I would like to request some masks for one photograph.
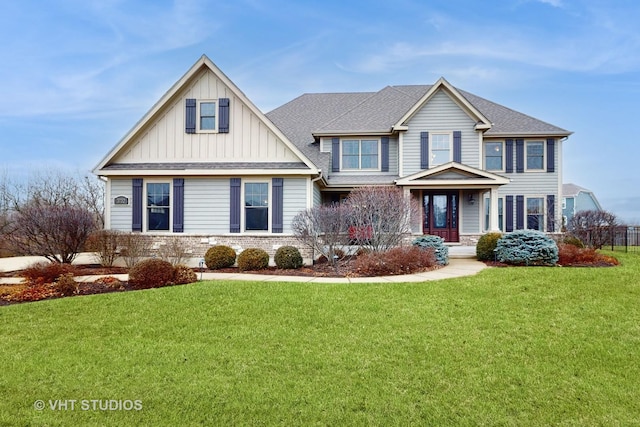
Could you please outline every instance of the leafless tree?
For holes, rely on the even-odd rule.
[[[568,222],[567,229],[571,234],[579,238],[585,244],[594,248],[599,249],[611,242],[611,237],[614,230],[619,225],[616,216],[612,213],[606,211],[594,210],[578,211]]]
[[[375,252],[382,252],[401,244],[404,236],[411,231],[411,219],[417,217],[420,208],[415,198],[406,197],[401,188],[389,186],[368,186],[355,189],[348,197],[346,203],[350,208],[350,218],[349,223],[351,236],[360,244]]]
[[[338,250],[341,250],[347,242],[347,223],[349,215],[349,207],[345,204],[319,205],[299,213],[295,216],[292,222],[292,229],[296,238],[314,251],[323,255],[335,266],[337,263],[337,256]]]

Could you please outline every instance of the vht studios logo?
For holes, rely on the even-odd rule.
[[[39,411],[48,409],[54,411],[73,411],[77,410],[88,411],[138,411],[143,409],[142,400],[119,400],[111,399],[107,400],[97,399],[90,400],[86,399],[76,400],[78,399],[56,399],[46,401],[37,399],[34,403],[34,408]]]

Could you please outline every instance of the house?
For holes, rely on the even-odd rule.
[[[431,85],[389,86],[375,92],[305,94],[264,115],[232,81],[205,56],[201,57],[102,159],[93,172],[106,180],[106,228],[139,233],[159,244],[173,235],[190,241],[194,255],[202,254],[210,244],[226,244],[236,248],[262,247],[272,254],[279,245],[299,243],[292,237],[291,220],[300,211],[322,203],[337,202],[358,185],[395,185],[422,204],[422,216],[412,231],[414,235],[435,234],[454,244],[472,244],[486,231],[530,228],[548,232],[559,232],[562,211],[556,206],[561,196],[562,168],[562,143],[572,133],[454,87],[443,78]]]
[[[570,183],[562,185],[562,206],[563,224],[566,226],[576,213],[580,211],[595,210],[600,211],[603,209],[592,191],[574,184]]]

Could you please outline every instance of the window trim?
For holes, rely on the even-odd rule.
[[[530,196],[526,196],[524,202],[524,211],[525,216],[524,221],[524,228],[529,230],[533,230],[540,231],[544,233],[546,229],[547,219],[547,209],[546,196],[532,195]],[[542,216],[542,222],[539,229],[529,229],[529,219],[528,201],[531,199],[537,199],[542,201],[541,208],[542,210],[540,215]]]
[[[197,99],[196,106],[196,133],[218,133],[219,125],[219,99]],[[201,112],[201,104],[212,103],[214,104],[214,129],[201,129],[201,120],[202,119]]]
[[[484,150],[483,157],[483,167],[485,171],[498,172],[505,172],[505,168],[506,164],[505,157],[506,156],[505,152],[506,150],[505,145],[505,141],[485,141],[483,146]],[[489,144],[500,144],[501,148],[501,169],[491,169],[491,170],[487,168],[487,155],[488,151],[487,146]],[[497,156],[491,156],[494,157],[499,157]]]
[[[436,167],[453,161],[453,131],[429,131],[429,168]],[[445,162],[436,164],[434,154],[433,155],[435,138],[434,137],[440,135],[448,135],[449,151],[449,159]],[[437,151],[444,151],[442,150],[434,150]]]
[[[266,179],[242,179],[241,184],[241,227],[242,233],[255,233],[264,234],[272,232],[272,213],[273,209],[272,192],[272,184],[270,180]],[[246,225],[246,184],[255,184],[255,183],[267,185],[267,230],[247,230]]]
[[[547,149],[545,140],[534,140],[525,140],[524,145],[524,172],[546,172],[546,162],[547,156],[546,149]],[[541,168],[529,168],[528,163],[529,154],[528,153],[528,145],[531,143],[538,143],[542,145],[542,151]]]
[[[490,226],[491,218],[490,220],[491,210],[491,202],[490,193],[485,193],[483,196],[483,201],[484,205],[483,212],[483,223],[484,231],[487,232],[490,230]],[[505,224],[506,206],[505,198],[501,196],[497,197],[498,203],[498,227],[500,231],[504,233]]]
[[[340,170],[349,172],[358,171],[373,172],[377,171],[381,171],[381,138],[354,137],[352,138],[340,138]],[[376,167],[372,168],[362,168],[362,141],[376,141],[377,145],[377,163]],[[358,141],[358,160],[359,168],[348,168],[344,167],[344,143],[348,141]]]
[[[173,233],[173,213],[174,209],[173,190],[173,179],[143,179],[143,222],[142,226],[144,231],[148,233]],[[149,229],[149,219],[148,217],[150,208],[148,204],[148,184],[169,184],[169,206],[168,229],[164,230],[153,230]]]

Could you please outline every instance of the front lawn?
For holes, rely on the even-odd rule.
[[[304,284],[219,281],[141,291],[77,297],[0,307],[0,359],[3,363],[0,379],[0,425],[404,425],[638,425],[640,414],[640,256],[617,254],[623,265],[609,268],[491,268],[469,278],[411,284]]]

